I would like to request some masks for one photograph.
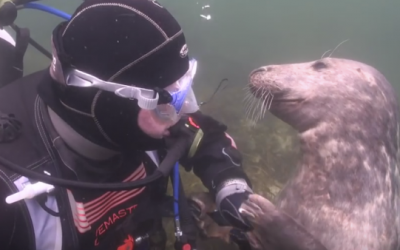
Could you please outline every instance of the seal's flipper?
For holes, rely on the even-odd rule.
[[[247,233],[250,242],[254,249],[293,250],[327,250],[324,246],[307,231],[304,227],[299,224],[292,218],[284,212],[275,207],[272,203],[262,196],[255,194],[250,195],[248,200],[243,203],[240,210],[243,216],[247,218],[253,227],[255,229],[251,232]]]
[[[203,237],[212,238],[218,238],[230,244],[230,233],[233,228],[232,226],[221,226],[217,224],[210,215],[211,214],[216,211],[216,205],[210,193],[205,193],[197,193],[190,195],[189,199],[191,205],[196,205],[196,209],[192,211],[196,211],[193,215],[200,232]]]

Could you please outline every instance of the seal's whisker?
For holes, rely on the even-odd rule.
[[[254,109],[253,107],[255,106],[253,104],[249,109],[246,116],[248,119],[252,121],[252,118],[251,114]]]
[[[251,117],[252,110],[253,110],[255,105],[253,104],[257,101],[253,99],[252,100],[247,107],[246,112],[246,117],[249,118]]]
[[[247,83],[243,88],[242,90],[246,92],[248,92],[250,89],[250,87]]]
[[[256,97],[252,94],[251,93],[251,98],[249,108],[248,110],[249,114],[254,112],[251,111],[254,111],[255,106],[257,106],[257,98],[254,98]],[[259,87],[256,91],[255,95],[257,95],[260,90],[263,90],[260,88]]]
[[[245,105],[245,112],[247,113],[251,107],[252,102],[254,101],[254,97],[250,91],[249,91],[246,93],[244,107]]]
[[[271,97],[270,100],[268,107],[268,110],[270,110],[274,96],[271,92],[270,95]]]
[[[259,121],[261,119],[263,110],[265,109],[265,102],[263,100],[267,99],[269,95],[268,92],[263,89],[263,92],[260,98],[258,99],[257,100],[257,105],[254,109],[253,111],[253,115],[252,120],[255,122]]]
[[[253,106],[251,119],[252,121],[256,121],[255,119],[257,112],[257,110],[260,108],[258,107],[260,103],[256,98],[254,103],[255,105]]]
[[[267,111],[268,110],[270,110],[274,96],[271,92],[271,91],[264,89],[266,88],[258,87],[260,88],[256,89],[255,93],[250,90],[250,88],[246,88],[246,93],[244,99],[245,115],[246,119],[248,119],[255,123],[260,120],[264,118]]]
[[[250,87],[243,88],[246,92],[243,100],[244,104],[245,114],[246,119],[249,119],[250,121],[255,123],[260,120],[264,118],[267,111],[270,110],[274,96],[271,91],[264,88],[260,86],[255,91],[250,89]]]
[[[255,119],[254,120],[255,122],[259,120],[260,118],[261,112],[264,106],[264,104],[265,102],[263,101],[267,92],[268,95],[268,93],[265,89],[260,87],[259,90],[261,90],[261,97],[257,99],[257,104],[254,110]]]
[[[323,59],[325,55],[331,51],[332,50],[329,50],[325,51],[322,55],[320,59]]]
[[[253,121],[254,120],[253,117],[254,112],[257,108],[258,101],[257,98],[253,97],[250,105],[248,110],[247,117],[251,120]]]
[[[252,109],[253,109],[254,104],[256,101],[255,97],[250,93],[249,96],[248,103],[247,101],[246,108],[246,117],[249,117]]]
[[[250,88],[249,84],[246,84],[245,87],[244,86],[242,90],[244,90],[245,91],[250,89]]]
[[[261,90],[262,93],[263,89],[262,87],[258,87],[258,88],[255,93],[255,96],[259,96],[258,95]]]
[[[255,122],[260,120],[264,118],[267,110],[270,110],[274,96],[270,91],[265,91],[259,101],[261,105],[261,106],[259,109],[258,106],[256,111],[258,112],[258,113],[254,120]]]
[[[250,88],[248,88],[245,90],[245,94],[246,93],[244,98],[243,101],[246,112],[247,111],[253,98],[253,96],[250,90]]]
[[[268,105],[266,105],[270,97],[270,92],[268,91],[266,91],[262,99],[263,100],[265,100],[261,103],[263,103],[262,108],[263,108],[260,113],[261,113],[261,117],[262,115],[262,114],[267,106]]]
[[[247,112],[249,112],[254,104],[255,100],[255,98],[253,96],[249,95],[249,98],[247,104]]]
[[[330,58],[335,51],[339,48],[339,46],[348,41],[350,39],[347,39],[343,41],[336,46],[329,55],[328,58]]]
[[[243,91],[249,91],[250,90],[250,86],[247,84],[243,89]]]
[[[266,110],[267,110],[267,107],[266,102],[262,102],[262,107],[259,113],[258,120],[260,120],[264,118]],[[270,96],[266,97],[269,98],[269,97]]]
[[[250,89],[247,89],[246,91],[246,95],[244,101],[246,103],[248,103],[253,97],[252,93],[251,93]]]
[[[264,101],[265,102],[261,102],[261,108],[258,113],[257,117],[257,121],[262,119],[264,117],[264,113],[266,109],[267,105],[266,107],[266,102]],[[262,96],[261,100],[266,99],[270,98],[269,97],[269,91],[264,91]]]
[[[252,97],[251,98],[251,94],[250,91],[246,91],[245,97],[243,98],[242,102],[246,105]]]

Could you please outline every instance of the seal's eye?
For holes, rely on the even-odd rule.
[[[316,62],[311,66],[316,70],[318,70],[323,69],[328,67],[326,64],[320,61]]]

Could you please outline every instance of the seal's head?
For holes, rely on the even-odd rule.
[[[400,227],[399,207],[400,181],[398,164],[399,122],[399,109],[395,92],[392,86],[382,74],[372,67],[357,61],[334,58],[325,58],[317,61],[280,65],[272,65],[259,68],[251,72],[249,87],[251,94],[263,102],[275,116],[281,119],[300,132],[300,160],[296,172],[286,184],[274,202],[275,206],[293,218],[308,232],[330,250],[359,249],[396,249],[398,245],[398,234]]]
[[[316,61],[291,64],[265,66],[254,70],[250,75],[250,90],[254,96],[264,101],[264,106],[269,108],[273,114],[301,132],[313,128],[322,123],[328,124],[339,123],[355,124],[368,123],[372,120],[383,122],[388,115],[393,114],[395,110],[387,110],[391,107],[395,108],[396,99],[391,88],[384,76],[372,67],[356,61],[334,58],[326,58]]]

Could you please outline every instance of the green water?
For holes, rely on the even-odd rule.
[[[260,65],[272,63],[285,63],[319,58],[326,50],[334,48],[337,44],[344,40],[349,39],[334,55],[363,61],[377,67],[396,87],[400,87],[396,82],[400,79],[400,73],[398,65],[400,37],[400,16],[397,12],[400,8],[400,1],[394,0],[373,1],[369,0],[332,1],[322,0],[318,1],[306,0],[253,0],[249,1],[237,0],[215,0],[211,1],[183,0],[164,0],[159,1],[174,14],[182,26],[187,38],[191,55],[197,57],[200,61],[199,83],[208,87],[224,77],[228,77],[232,84],[243,85],[250,70]],[[31,28],[33,37],[44,45],[49,46],[49,38],[52,29],[61,19],[33,10],[22,10],[19,16],[19,24]],[[71,13],[80,2],[79,0],[47,0],[42,2]],[[200,14],[211,15],[211,20],[203,19]],[[39,56],[35,52],[26,59]],[[202,6],[209,4],[210,8],[202,10]],[[42,65],[36,64],[37,69],[45,66],[44,61]],[[28,66],[31,71],[36,68]]]
[[[399,92],[400,90],[400,69],[399,65],[400,47],[400,0],[338,0],[334,1],[322,0],[214,0],[208,1],[198,0],[160,0],[161,3],[173,13],[181,24],[186,35],[190,55],[200,60],[195,83],[195,90],[200,101],[208,99],[221,79],[228,78],[229,86],[210,103],[204,106],[204,112],[213,115],[229,126],[229,131],[236,141],[244,156],[244,166],[254,183],[256,191],[272,199],[290,175],[296,161],[297,152],[296,135],[291,128],[269,115],[255,126],[251,126],[244,118],[243,103],[243,88],[247,82],[247,76],[252,69],[263,65],[298,62],[318,59],[326,51],[335,47],[344,40],[349,40],[336,50],[333,56],[358,60],[373,66],[383,73]],[[31,29],[32,37],[49,49],[51,31],[61,19],[35,10],[21,10],[17,24]],[[49,60],[30,47],[25,59],[26,74],[47,67]],[[75,0],[48,0],[41,2],[71,13],[81,1]],[[201,189],[201,184],[190,175],[185,175],[185,185],[189,191]],[[200,14],[211,15],[211,20],[203,19]],[[203,5],[210,5],[210,8],[202,9]]]

